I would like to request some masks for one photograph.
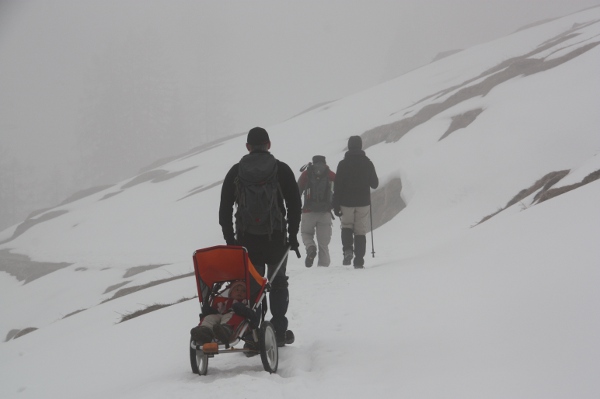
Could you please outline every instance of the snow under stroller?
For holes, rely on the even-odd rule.
[[[271,288],[268,278],[262,277],[256,270],[249,259],[247,249],[241,246],[227,246],[222,245],[196,250],[193,256],[195,274],[198,293],[201,309],[206,305],[212,306],[225,297],[225,293],[228,289],[227,282],[242,281],[246,284],[246,297],[249,307],[245,308],[247,315],[234,331],[230,342],[224,342],[216,341],[196,344],[190,336],[190,359],[192,371],[200,375],[206,375],[208,368],[208,360],[218,354],[233,353],[245,353],[248,357],[260,353],[264,369],[270,373],[276,373],[278,365],[278,349],[274,327],[269,321],[265,321],[266,307],[265,295]],[[287,251],[272,275],[275,275],[288,255]],[[242,340],[245,344],[243,348],[234,348]]]

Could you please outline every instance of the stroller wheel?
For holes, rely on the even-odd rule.
[[[265,320],[261,325],[259,335],[259,342],[261,358],[265,370],[270,373],[274,373],[277,371],[278,363],[278,348],[275,334],[275,330],[272,324]]]
[[[208,363],[208,355],[204,354],[203,350],[196,350],[192,345],[192,340],[190,337],[190,360],[192,372],[196,374],[203,375],[207,375]]]

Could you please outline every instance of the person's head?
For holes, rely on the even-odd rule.
[[[360,136],[351,136],[348,141],[348,149],[351,150],[362,150],[362,140]]]
[[[232,283],[231,284],[229,288],[229,298],[231,298],[237,300],[241,300],[246,299],[246,286],[244,282],[242,281],[236,281]]]
[[[312,159],[312,163],[315,164],[319,163],[326,164],[326,160],[325,156],[319,155],[314,155]]]
[[[247,136],[247,142],[246,147],[249,152],[258,151],[268,151],[271,145],[268,133],[264,128],[259,127],[255,127],[250,130]]]

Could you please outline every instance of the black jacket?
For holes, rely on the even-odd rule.
[[[287,230],[289,236],[297,236],[299,229],[301,214],[301,199],[295,177],[293,172],[289,166],[281,161],[277,161],[278,165],[277,177],[281,188],[281,194],[278,195],[279,207],[282,210],[283,216],[287,218]],[[219,223],[222,228],[224,239],[229,243],[234,242],[235,238],[233,223],[233,208],[235,201],[235,179],[238,174],[238,162],[231,167],[224,180],[221,192],[221,198],[219,212]],[[283,198],[280,197],[283,193]]]
[[[379,181],[373,164],[363,150],[348,150],[343,160],[339,162],[336,173],[333,198],[333,208],[338,210],[340,206],[355,207],[370,205],[370,188],[374,189],[378,187]]]

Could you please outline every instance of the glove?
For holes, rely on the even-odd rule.
[[[290,235],[288,239],[288,241],[291,250],[295,250],[299,248],[299,243],[296,235]]]
[[[234,233],[233,227],[225,228],[227,227],[222,227],[222,230],[223,236],[227,245],[237,245],[237,241],[235,235],[235,231]]]
[[[296,235],[290,235],[288,238],[288,243],[290,246],[290,250],[294,251],[299,259],[301,256],[299,250],[299,243]]]
[[[334,207],[334,214],[339,217],[343,216],[342,215],[341,209],[340,207],[336,207],[335,209]]]
[[[232,306],[234,313],[249,320],[251,327],[254,329],[258,328],[259,322],[259,317],[253,310],[249,308],[241,302],[235,302]]]
[[[225,238],[225,240],[227,245],[238,245],[237,241],[234,236],[229,236]]]

